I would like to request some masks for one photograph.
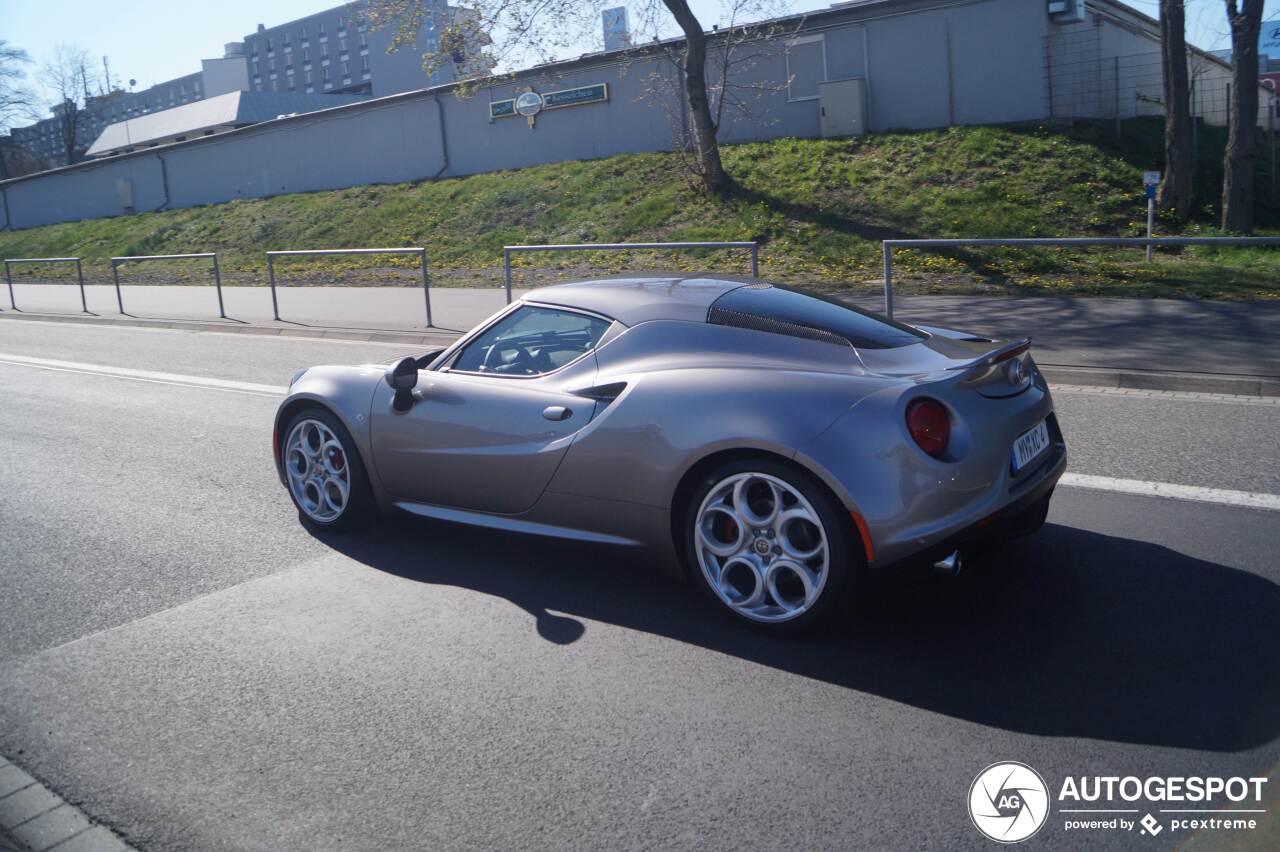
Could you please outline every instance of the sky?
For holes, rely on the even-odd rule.
[[[139,88],[200,70],[199,59],[222,56],[224,43],[239,40],[256,30],[257,24],[276,25],[337,5],[339,0],[217,0],[213,2],[190,2],[165,0],[0,0],[0,38],[27,50],[37,68],[60,42],[82,46],[94,57],[108,56],[114,80],[136,80]],[[1207,50],[1230,46],[1223,0],[1188,0],[1188,39]],[[706,26],[718,18],[721,0],[693,0],[692,5]],[[795,13],[827,8],[832,0],[791,0],[790,7]],[[1158,13],[1158,0],[1125,0],[1131,5],[1154,18]],[[1264,17],[1280,20],[1280,0],[1266,0]],[[588,44],[574,54],[600,47]]]

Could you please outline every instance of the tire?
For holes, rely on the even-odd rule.
[[[353,529],[371,518],[376,513],[376,505],[365,468],[351,435],[336,416],[323,407],[313,406],[301,411],[291,419],[285,430],[281,449],[286,488],[298,511],[301,522],[312,529],[337,531]]]
[[[717,608],[736,622],[770,634],[791,634],[813,629],[832,616],[861,569],[860,549],[852,547],[852,522],[827,489],[805,472],[769,458],[741,459],[717,467],[700,479],[682,512],[682,549],[689,574]],[[739,510],[738,499],[747,505],[745,513]]]

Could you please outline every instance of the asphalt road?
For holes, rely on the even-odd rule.
[[[266,390],[201,388],[4,363],[6,353],[283,387],[296,368],[316,363],[386,361],[399,346],[0,321],[0,751],[143,850],[630,847],[991,849],[970,823],[964,802],[976,772],[996,760],[1026,761],[1054,784],[1067,775],[1270,776],[1263,829],[1244,836],[1066,832],[1055,815],[1029,848],[1169,848],[1179,843],[1274,848],[1280,827],[1280,512],[1061,487],[1044,531],[1004,548],[953,581],[879,589],[856,623],[803,639],[770,640],[721,622],[688,589],[618,551],[408,520],[384,522],[363,535],[314,537],[302,528],[270,465],[270,424],[276,401]],[[1280,494],[1280,404],[1072,390],[1056,396],[1076,473]]]

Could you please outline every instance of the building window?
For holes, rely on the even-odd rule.
[[[304,82],[309,85],[313,82],[313,75],[309,70],[304,73]]]
[[[259,75],[260,71],[259,62],[257,59],[252,59],[252,71],[255,76]]]
[[[792,101],[818,98],[818,84],[826,80],[824,36],[818,35],[796,38],[787,43],[786,59],[788,83],[788,98]]]
[[[276,64],[273,58],[268,59],[268,70],[274,72],[276,69]]]
[[[361,71],[365,72],[369,71],[369,60],[367,56],[361,57]]]
[[[302,52],[302,58],[304,63],[310,62],[310,54],[309,49],[304,48]]]
[[[339,52],[346,52],[347,49],[346,40],[345,38],[339,38]]]
[[[345,61],[341,62],[342,73],[344,77],[349,77],[349,63]]]

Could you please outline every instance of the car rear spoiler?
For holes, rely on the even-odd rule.
[[[1028,337],[1008,342],[973,360],[947,368],[950,371],[957,371],[968,370],[979,367],[988,367],[1019,356],[1030,349],[1031,339]]]

